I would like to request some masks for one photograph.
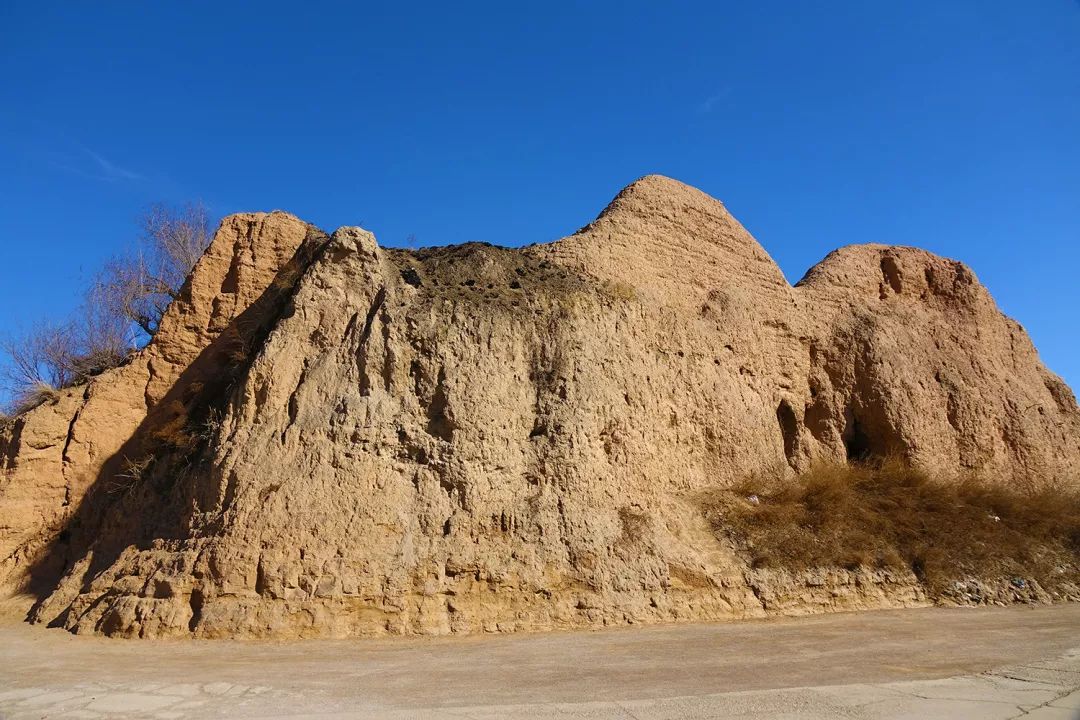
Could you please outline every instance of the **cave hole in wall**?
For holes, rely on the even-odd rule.
[[[902,278],[900,269],[895,258],[886,256],[880,260],[880,268],[884,281],[887,283],[894,293],[899,294],[902,292]]]
[[[448,414],[448,400],[446,392],[446,377],[445,370],[440,368],[434,393],[428,409],[428,422],[426,430],[431,435],[447,442],[451,442],[456,425],[450,418]]]
[[[792,468],[796,468],[798,447],[798,422],[794,412],[787,400],[782,400],[776,409],[776,414],[783,441],[784,453],[788,463]]]
[[[193,589],[190,594],[189,599],[189,603],[191,611],[191,615],[188,626],[189,632],[195,632],[202,618],[203,609],[205,604],[205,597],[202,589]]]
[[[843,436],[844,445],[846,450],[846,457],[849,462],[861,462],[869,460],[878,455],[874,444],[871,438],[867,433],[864,426],[854,415],[850,415]]]

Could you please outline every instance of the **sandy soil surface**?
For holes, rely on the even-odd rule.
[[[204,717],[461,718],[833,718],[1080,718],[1080,604],[1045,607],[905,610],[714,625],[690,625],[534,635],[271,643],[223,641],[128,641],[72,636],[63,632],[10,623],[0,627],[0,718]]]

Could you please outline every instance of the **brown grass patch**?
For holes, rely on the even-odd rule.
[[[636,297],[637,293],[636,288],[629,283],[619,280],[614,281],[605,281],[602,286],[604,291],[610,298],[621,301],[631,301]]]
[[[1080,582],[1080,490],[1054,487],[1036,490],[991,483],[974,478],[948,482],[936,480],[895,459],[861,465],[823,464],[792,480],[775,477],[755,478],[729,489],[713,491],[703,497],[703,509],[716,535],[733,539],[748,554],[753,567],[776,567],[796,571],[817,567],[911,569],[933,596],[940,596],[954,581],[969,579],[997,580],[1003,578],[1033,579],[1049,591],[1064,583]]]
[[[181,402],[174,400],[163,410],[168,412],[150,434],[151,439],[160,451],[166,450],[190,451],[197,444],[198,434],[193,430],[188,409]]]
[[[36,382],[19,391],[12,408],[12,415],[16,417],[47,403],[56,403],[61,397],[60,390],[45,382]]]
[[[618,515],[621,527],[620,541],[628,543],[634,543],[642,541],[646,536],[649,525],[649,518],[641,509],[628,506],[618,508]]]
[[[106,487],[107,492],[111,494],[126,493],[138,485],[143,479],[154,460],[152,456],[148,456],[135,460],[124,457],[122,470],[114,476]]]

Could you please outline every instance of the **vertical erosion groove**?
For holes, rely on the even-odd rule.
[[[792,468],[796,468],[798,447],[798,423],[794,412],[787,400],[782,400],[777,409],[776,414],[783,441],[784,453],[788,463]]]

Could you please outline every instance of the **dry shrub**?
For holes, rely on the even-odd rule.
[[[4,380],[13,397],[13,409],[15,414],[34,406],[33,401],[42,388],[54,389],[71,383],[72,375],[71,370],[72,342],[68,326],[42,322],[24,333],[4,338],[3,349],[9,359]]]
[[[239,331],[235,331],[230,333],[228,337],[223,338],[220,344],[225,348],[224,352],[226,361],[232,369],[240,368],[248,362],[254,352],[255,346],[252,338]]]
[[[295,259],[285,265],[277,274],[271,282],[271,287],[278,292],[288,292],[292,291],[303,274],[303,269],[300,263],[296,262]]]
[[[91,291],[75,317],[64,323],[41,322],[23,333],[6,337],[0,345],[9,360],[2,379],[10,395],[10,409],[15,416],[57,397],[57,390],[86,382],[91,378],[124,362],[133,348],[127,323],[99,303],[100,299]]]
[[[629,283],[619,280],[614,281],[606,281],[603,285],[603,290],[610,298],[622,301],[629,301],[634,299],[637,294],[636,288]]]
[[[224,413],[218,408],[211,407],[207,410],[204,418],[198,423],[196,431],[196,437],[203,442],[208,442],[218,434],[223,426],[224,422]]]
[[[20,388],[13,402],[14,415],[17,416],[27,411],[47,403],[56,403],[61,397],[60,391],[45,382],[36,382],[28,386]]]
[[[149,436],[160,452],[175,450],[185,452],[192,450],[198,443],[199,437],[190,418],[189,410],[181,401],[173,400],[160,410],[159,420]]]
[[[646,536],[649,525],[648,516],[639,508],[625,506],[618,508],[618,516],[620,521],[621,531],[619,541],[627,543],[634,543],[642,541]]]
[[[136,460],[125,457],[123,461],[123,468],[110,481],[106,487],[107,492],[111,494],[120,494],[128,492],[140,484],[153,462],[153,456],[146,456]]]
[[[123,364],[138,345],[153,336],[169,303],[178,296],[187,276],[210,242],[211,229],[206,211],[201,205],[190,205],[173,210],[160,205],[149,209],[143,218],[142,233],[136,246],[132,251],[109,262],[93,279],[85,291],[82,303],[72,317],[62,322],[40,322],[21,334],[12,335],[0,341],[0,349],[10,358],[0,378],[8,392],[10,413],[18,415],[54,397],[56,390],[84,383],[100,373]],[[135,327],[145,336],[138,338]]]
[[[1048,589],[1080,579],[1080,491],[1068,488],[1024,488],[988,482],[972,477],[956,481],[938,481],[898,460],[889,459],[861,465],[823,464],[794,479],[770,477],[749,480],[734,488],[711,492],[703,498],[703,507],[715,533],[732,539],[747,551],[754,567],[770,566],[796,571],[819,567],[911,569],[933,595],[940,595],[954,581],[970,578],[995,579],[1016,577],[1034,579]]]

